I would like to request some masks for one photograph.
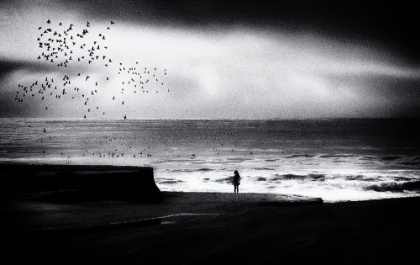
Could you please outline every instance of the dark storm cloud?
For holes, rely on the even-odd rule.
[[[36,116],[38,112],[36,105],[29,105],[24,108],[21,107],[14,99],[16,92],[10,89],[8,82],[0,84],[0,116],[3,117]],[[35,62],[22,61],[6,60],[2,59],[4,60],[0,60],[0,82],[6,79],[9,75],[14,73],[15,71],[24,70],[30,72],[45,72],[55,70],[55,68],[49,65],[45,65],[41,63]]]
[[[53,66],[49,64],[45,64],[34,62],[23,61],[7,60],[1,60],[0,58],[0,80],[4,78],[9,74],[15,72],[13,71],[22,70],[26,70],[32,72],[40,72],[56,70],[56,67]]]
[[[15,95],[16,94],[11,91],[3,92],[0,91],[0,116],[1,118],[10,117],[36,117],[39,112],[38,110],[38,106],[35,105],[37,104],[28,104],[27,106],[23,107],[17,102],[13,100]]]
[[[10,60],[0,59],[0,81],[5,78],[10,74],[16,71],[20,70],[24,70],[28,72],[35,73],[59,72],[67,74],[74,74],[78,72],[82,71],[87,68],[83,66],[79,66],[75,67],[74,66],[70,66],[65,69],[56,67],[56,65],[49,63],[44,63],[40,61],[32,62],[34,61],[26,61]]]
[[[328,78],[337,93],[346,93],[343,91],[352,91],[352,93],[358,95],[358,100],[369,99],[372,101],[370,117],[404,118],[420,118],[420,93],[419,89],[420,83],[420,77],[411,76],[411,77],[398,76],[370,75],[357,75],[330,75]],[[373,110],[372,105],[374,105],[375,110]]]
[[[271,30],[279,30],[289,32],[303,31],[321,34],[346,41],[380,42],[405,56],[408,61],[420,58],[419,46],[420,42],[417,32],[417,9],[413,2],[401,1],[396,2],[371,0],[365,1],[321,1],[299,0],[273,1],[147,1],[116,0],[102,1],[97,0],[85,1],[78,1],[64,1],[65,5],[77,7],[88,16],[94,16],[101,19],[114,19],[153,24],[164,26],[203,27],[210,29],[218,30],[235,26],[247,26]]]

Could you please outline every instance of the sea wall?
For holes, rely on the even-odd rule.
[[[91,194],[106,195],[119,195],[138,196],[142,197],[159,194],[160,191],[155,182],[153,168],[149,167],[132,167],[110,166],[76,165],[0,165],[0,191],[4,194],[27,192],[69,191],[79,191]]]

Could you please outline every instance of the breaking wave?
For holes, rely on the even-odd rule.
[[[420,191],[420,181],[409,181],[411,182],[399,183],[393,182],[376,184],[365,187],[366,190],[372,190],[378,192],[394,192],[415,191]]]

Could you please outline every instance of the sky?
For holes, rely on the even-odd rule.
[[[125,115],[130,119],[296,119],[329,118],[420,118],[420,55],[416,8],[408,2],[358,1],[137,1],[122,0],[98,1],[75,1],[20,0],[0,2],[0,117],[63,118],[121,118]],[[92,41],[100,33],[106,33],[106,56],[114,61],[107,68],[95,62],[91,64],[72,62],[65,68],[37,57],[43,50],[39,48],[37,38],[44,29],[50,27],[55,31],[73,24],[76,32],[85,29],[88,20],[90,24],[89,34],[82,42]],[[24,93],[19,85],[28,87],[38,79],[40,83],[46,78],[60,80],[66,75],[70,76],[74,86],[87,95],[94,89],[98,90],[86,106],[86,99],[77,94],[73,100],[69,94],[58,99],[52,97],[42,101],[39,94],[20,103],[15,100],[17,91]],[[147,84],[149,93],[136,93],[127,87],[127,76],[118,73],[121,65],[154,71],[159,82]],[[91,82],[84,79],[89,74]],[[96,87],[93,80],[100,81]],[[75,48],[75,57],[79,55]],[[97,105],[99,110],[93,111]]]

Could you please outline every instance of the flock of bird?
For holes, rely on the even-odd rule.
[[[66,28],[61,21],[54,29],[53,22],[49,19],[46,26],[42,26],[38,27],[39,35],[37,38],[38,46],[41,51],[37,59],[52,64],[61,69],[61,72],[65,72],[64,68],[75,66],[79,69],[84,69],[88,66],[95,67],[97,71],[99,67],[114,67],[121,81],[121,88],[113,88],[114,95],[108,100],[119,100],[123,106],[125,103],[125,98],[122,94],[131,92],[132,94],[153,92],[151,88],[155,89],[154,93],[160,93],[158,87],[164,87],[165,83],[161,80],[168,74],[165,68],[162,72],[155,67],[150,68],[144,67],[140,67],[137,60],[134,66],[129,66],[121,62],[115,63],[107,54],[108,47],[106,43],[107,39],[106,34],[100,33],[92,37],[90,22],[87,22],[84,29],[77,31],[72,23]],[[18,89],[15,96],[15,101],[22,102],[27,98],[34,98],[39,99],[45,102],[45,111],[51,111],[48,105],[47,99],[52,98],[59,100],[70,98],[79,102],[86,112],[82,118],[86,119],[95,111],[104,116],[107,113],[92,99],[99,94],[101,90],[101,86],[106,86],[114,76],[108,76],[94,80],[87,74],[80,72],[76,74],[65,74],[59,80],[47,76],[41,80],[37,80],[28,86],[22,84],[18,84]],[[111,21],[106,30],[110,31],[115,22]],[[79,85],[82,80],[85,85]],[[168,88],[166,92],[171,92]],[[150,86],[153,82],[154,86]]]

